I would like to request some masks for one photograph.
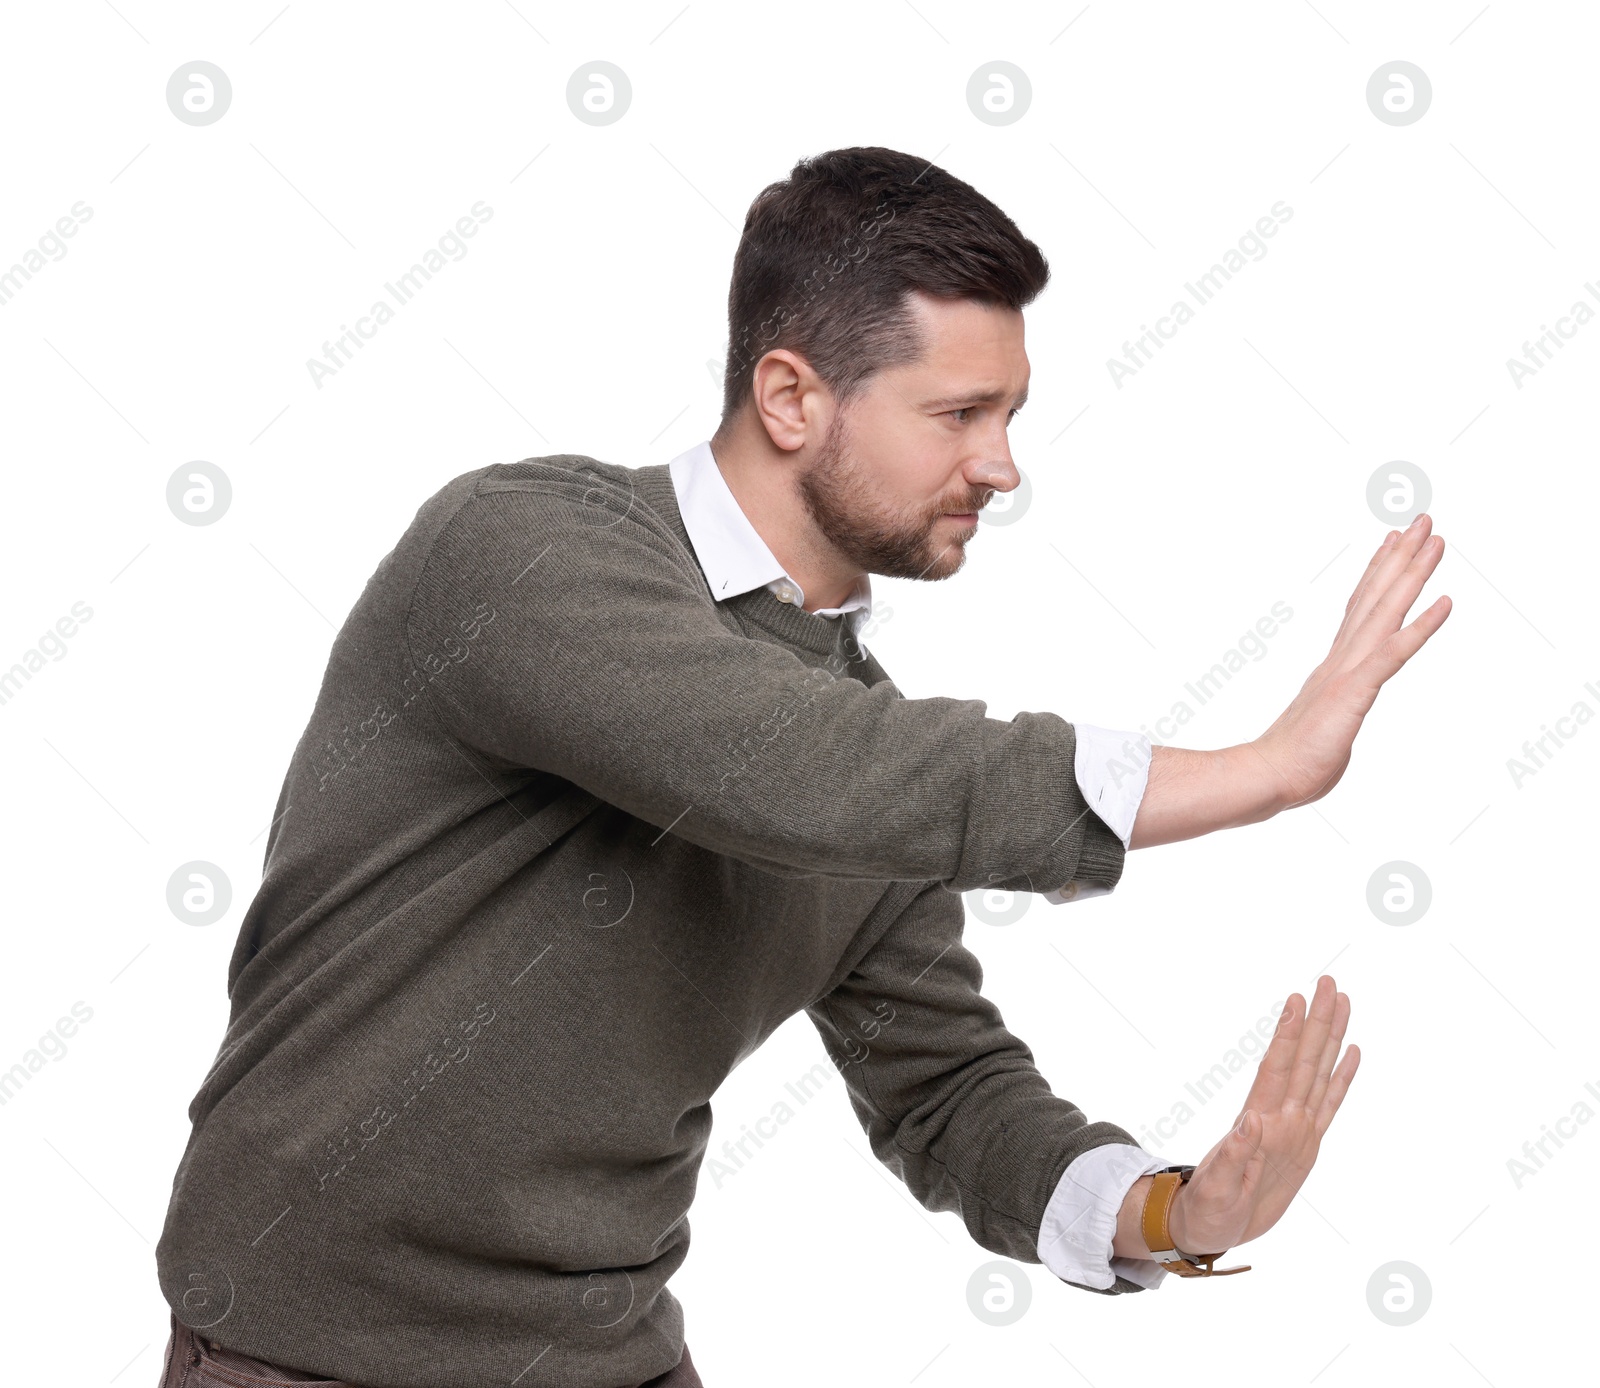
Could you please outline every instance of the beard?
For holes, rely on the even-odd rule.
[[[965,561],[965,534],[958,540],[944,538],[937,529],[940,516],[981,510],[993,490],[900,510],[885,507],[877,497],[877,488],[848,446],[842,412],[835,415],[810,470],[800,476],[797,485],[810,516],[820,532],[840,554],[867,573],[931,581],[943,580],[959,571]]]

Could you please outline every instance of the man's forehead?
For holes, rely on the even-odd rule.
[[[978,299],[941,297],[914,290],[908,294],[908,304],[912,311],[925,325],[941,335],[967,336],[975,333],[987,336],[1020,336],[1023,328],[1023,314],[1004,305],[989,303]]]
[[[940,301],[930,304],[920,295],[915,311],[924,344],[922,360],[931,370],[960,370],[970,374],[974,359],[985,358],[993,362],[1002,356],[1007,360],[987,370],[992,375],[1012,369],[1012,358],[1018,359],[1026,370],[1022,312],[969,300]]]

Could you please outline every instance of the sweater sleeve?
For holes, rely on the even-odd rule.
[[[1074,727],[1054,712],[1023,712],[1008,720],[989,718],[983,700],[940,697],[907,699],[887,679],[872,685],[808,663],[783,644],[743,636],[721,620],[693,558],[676,540],[640,520],[592,525],[571,497],[508,488],[472,495],[440,529],[420,570],[406,622],[407,659],[426,673],[429,700],[446,734],[505,765],[554,773],[635,816],[705,848],[778,871],[878,880],[938,880],[953,892],[978,888],[1046,892],[1073,881],[1110,888],[1122,874],[1124,845],[1087,803],[1076,781]]]
[[[964,914],[960,901],[932,882],[915,896],[843,979],[806,1010],[846,1083],[849,1098],[874,1153],[929,1210],[956,1212],[978,1245],[1018,1261],[1038,1263],[1041,1222],[1065,1170],[1076,1158],[1107,1143],[1138,1145],[1124,1129],[1105,1121],[1091,1122],[1077,1106],[1053,1094],[1026,1045],[1006,1028],[996,1005],[981,995],[982,965],[961,942]],[[1061,1278],[1073,1287],[1110,1294],[1140,1291],[1144,1287],[1119,1273],[1104,1288]]]

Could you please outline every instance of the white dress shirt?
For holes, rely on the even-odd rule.
[[[1071,1161],[1054,1189],[1043,1216],[1037,1250],[1041,1262],[1061,1279],[1103,1290],[1112,1286],[1115,1274],[1153,1288],[1169,1274],[1152,1260],[1112,1257],[1112,1241],[1118,1213],[1130,1187],[1140,1177],[1173,1163],[1137,1147],[1115,1142],[1092,1149]],[[669,470],[684,527],[715,600],[722,601],[763,586],[782,601],[804,609],[805,596],[800,584],[784,570],[740,507],[705,440],[671,460]],[[1136,735],[1076,723],[1075,780],[1088,803],[1127,847],[1147,779],[1148,750],[1129,776],[1127,746],[1142,744]],[[813,612],[819,619],[846,620],[855,636],[870,618],[872,603],[870,577],[864,573],[842,605]],[[1041,895],[1055,905],[1105,894],[1108,888],[1073,882]]]

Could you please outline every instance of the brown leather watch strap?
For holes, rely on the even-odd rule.
[[[1226,1250],[1208,1254],[1185,1254],[1176,1249],[1169,1228],[1169,1215],[1179,1187],[1188,1180],[1194,1167],[1170,1168],[1154,1174],[1142,1211],[1141,1234],[1154,1259],[1167,1271],[1186,1277],[1205,1277],[1235,1273],[1250,1270],[1250,1264],[1219,1270],[1212,1265]]]

